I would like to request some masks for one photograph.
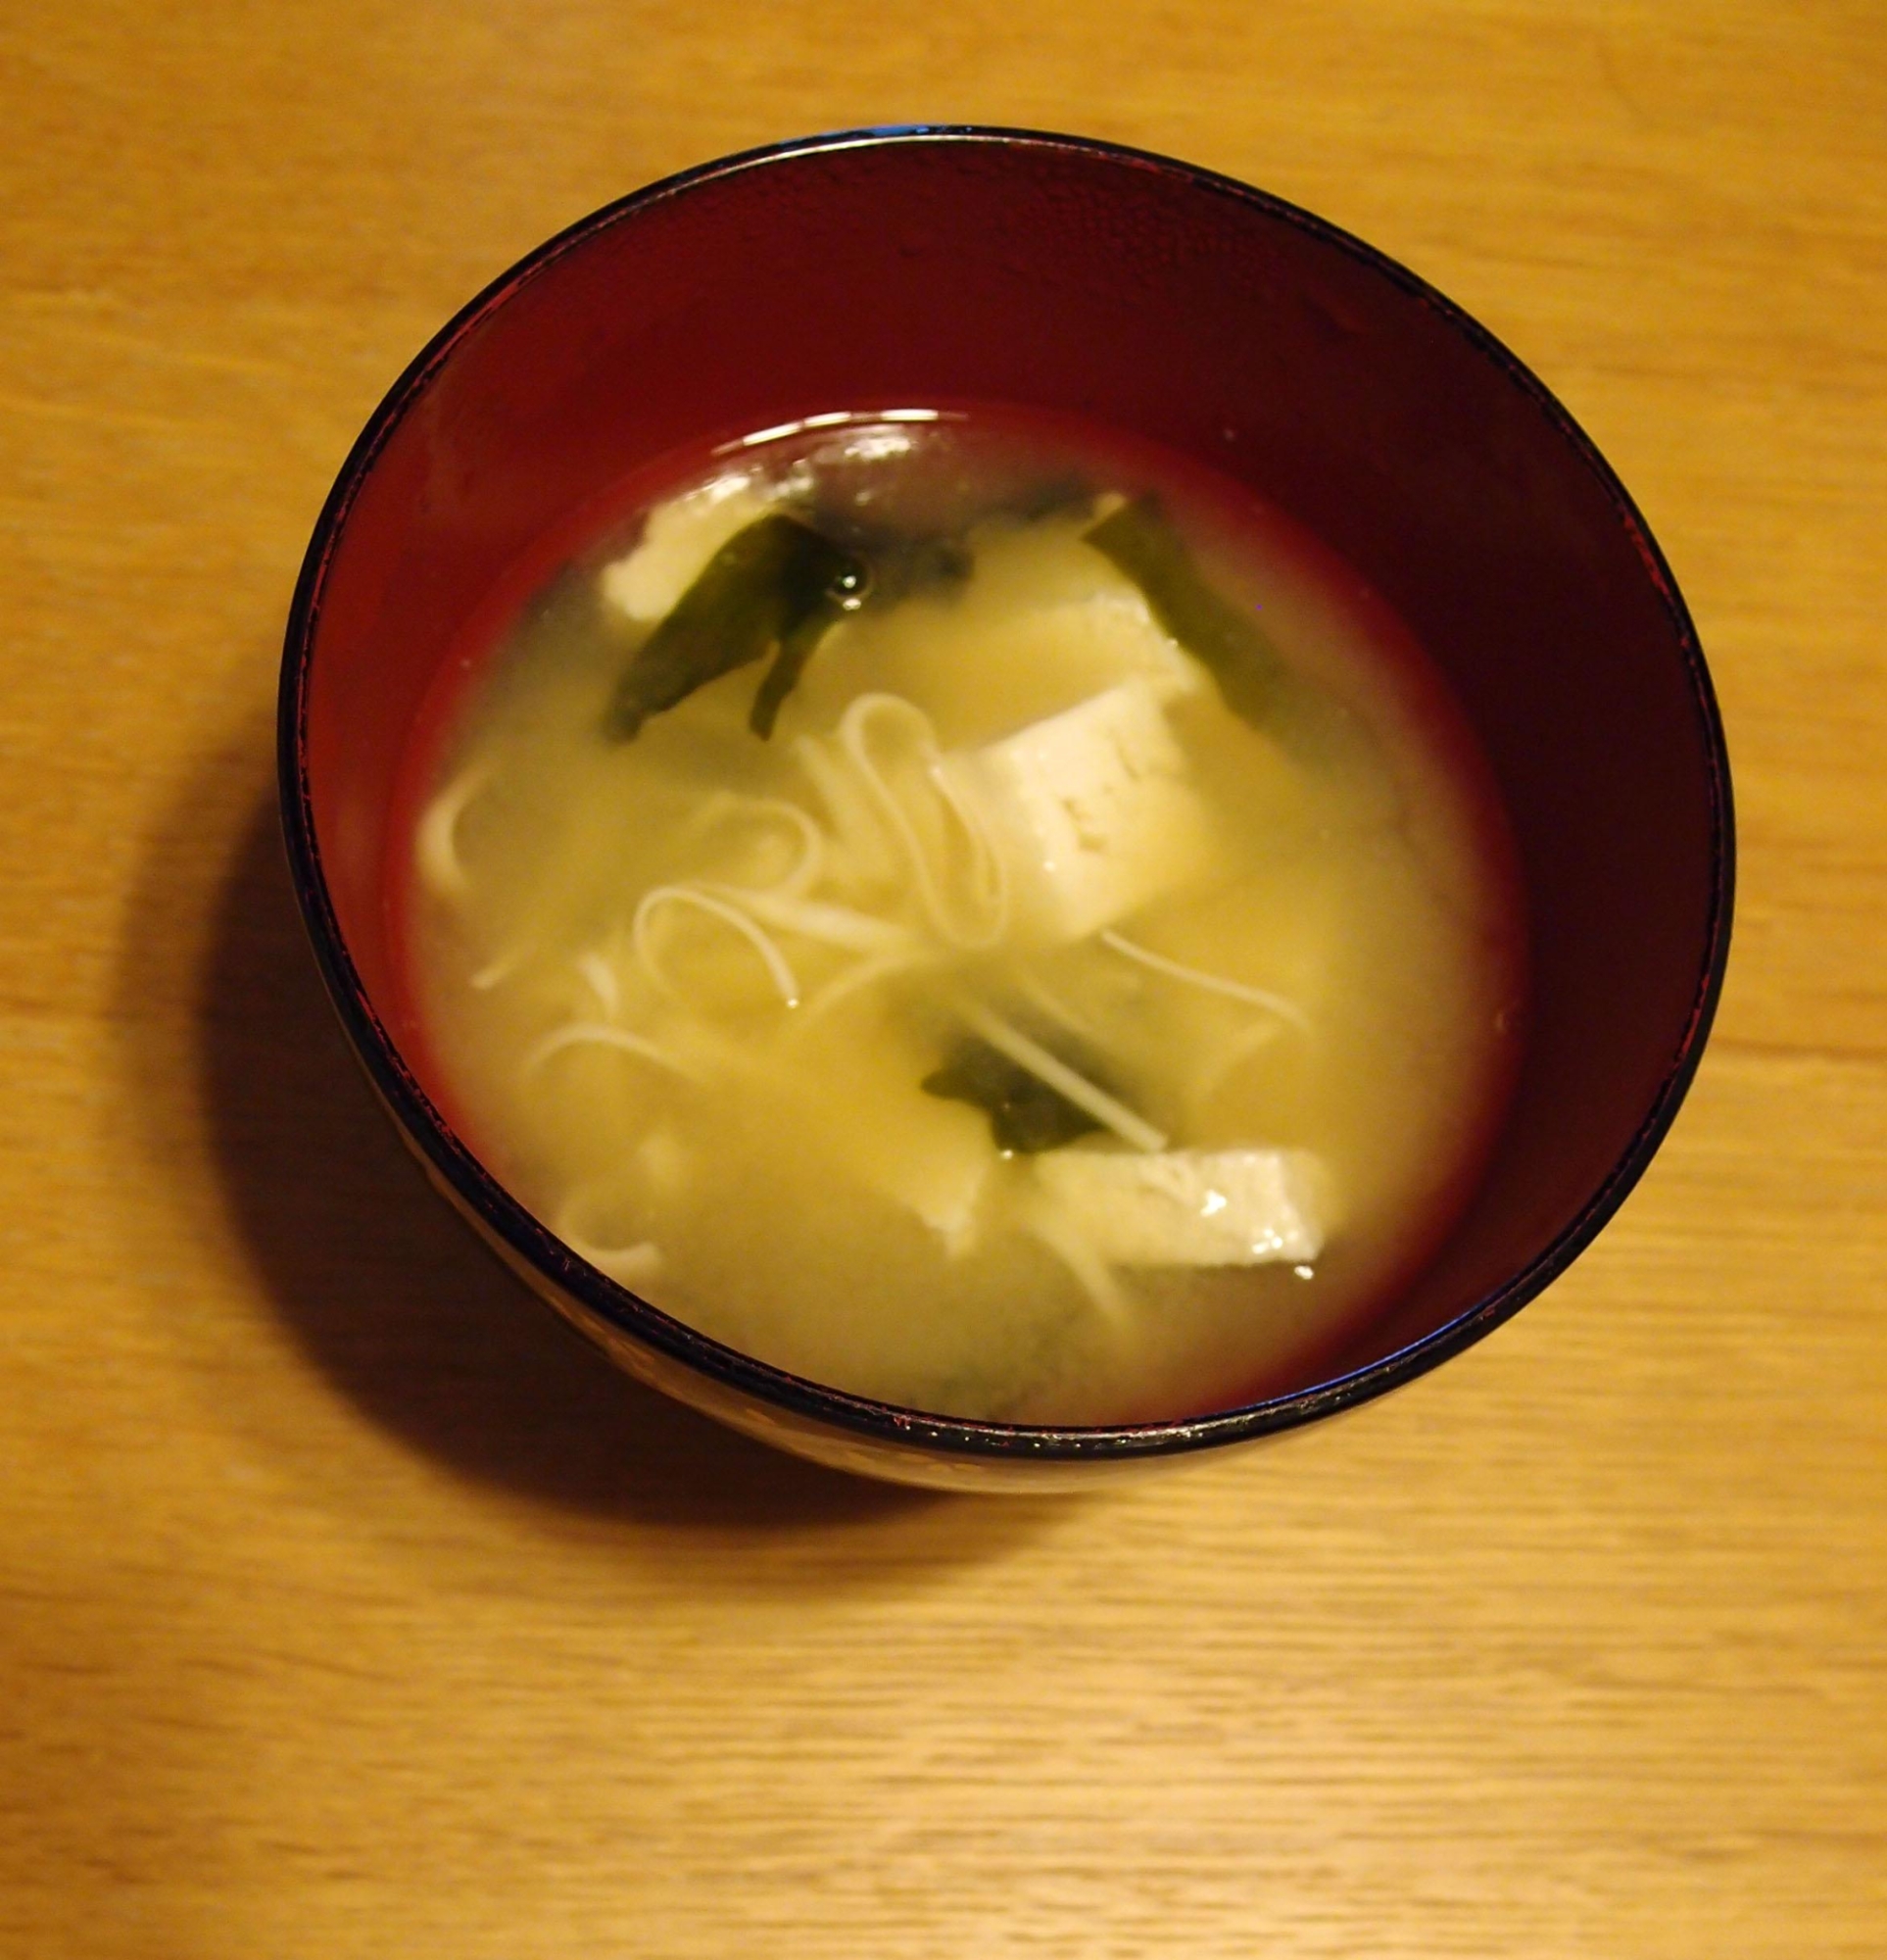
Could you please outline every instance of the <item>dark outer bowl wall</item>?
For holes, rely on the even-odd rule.
[[[322,965],[353,1039],[399,1120],[451,1190],[600,1337],[659,1350],[778,1410],[792,1403],[836,1445],[875,1434],[976,1456],[1054,1457],[1184,1448],[1286,1426],[1406,1379],[1512,1312],[1568,1262],[1621,1200],[1672,1116],[1700,1054],[1726,955],[1731,876],[1728,771],[1708,677],[1683,605],[1626,496],[1562,409],[1503,348],[1410,274],[1303,212],[1183,165],[1070,139],[990,131],[867,131],[738,158],[641,193],[578,225],[474,301],[397,384],[349,461],[312,544],[289,631],[283,697],[284,802],[291,855]],[[457,633],[507,564],[642,460],[813,412],[923,405],[951,398],[1007,401],[1084,414],[1192,455],[1280,505],[1350,562],[1412,628],[1451,683],[1485,750],[1513,818],[1529,908],[1534,978],[1526,1059],[1495,1159],[1461,1226],[1400,1305],[1301,1395],[1196,1423],[1125,1431],[1043,1432],[920,1421],[810,1388],[708,1344],[564,1255],[446,1133],[380,1023],[395,991],[382,890],[393,775],[422,698]]]

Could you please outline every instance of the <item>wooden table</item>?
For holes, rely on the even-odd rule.
[[[16,0],[0,28],[6,195],[0,201],[0,1218],[7,1282],[0,1382],[0,1949],[49,1960],[349,1956],[1868,1956],[1887,1954],[1887,24],[1877,0],[1278,0],[783,7],[311,1]],[[1515,1324],[1433,1378],[1327,1431],[1086,1502],[974,1502],[881,1491],[779,1460],[620,1384],[532,1310],[425,1192],[385,1132],[331,1030],[277,864],[269,720],[279,632],[302,544],[351,436],[409,355],[468,293],[544,235],[636,183],[719,152],[810,128],[927,116],[1078,128],[1195,158],[1307,204],[1402,257],[1490,323],[1556,387],[1632,485],[1683,581],[1715,666],[1736,764],[1743,863],[1736,953],[1716,1043],[1669,1148],[1598,1248]]]

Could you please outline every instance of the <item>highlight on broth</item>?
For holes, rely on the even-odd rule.
[[[1377,1310],[1446,1234],[1488,1146],[1514,1063],[1521,938],[1501,821],[1471,747],[1418,650],[1343,569],[1255,499],[1153,451],[1042,416],[974,410],[814,416],[665,472],[516,607],[410,761],[414,818],[398,839],[411,1008],[447,1104],[496,1175],[582,1257],[656,1305],[731,1346],[824,1384],[942,1414],[1042,1423],[1138,1421],[1227,1406],[1268,1391]]]

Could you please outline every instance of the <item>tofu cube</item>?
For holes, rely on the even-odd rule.
[[[1039,937],[1060,943],[1087,937],[1204,873],[1213,858],[1209,818],[1187,776],[1185,758],[1166,719],[1160,685],[1149,678],[1134,678],[981,749],[953,754],[945,765],[983,815],[1009,870],[1021,923]]]
[[[655,507],[647,517],[640,541],[629,554],[605,565],[600,580],[604,598],[633,620],[653,623],[667,615],[720,549],[745,528],[766,514],[777,494],[748,472],[736,471],[719,476],[692,491]]]
[[[1285,1150],[1177,1151],[1143,1153],[1066,1149],[1042,1153],[1033,1164],[1040,1191],[1055,1215],[1109,1264],[1148,1266],[1223,1266],[1313,1261],[1321,1252],[1328,1230],[1321,1160],[1308,1152]]]
[[[981,626],[984,649],[990,659],[1025,675],[1083,675],[1095,690],[1134,680],[1147,681],[1156,699],[1164,702],[1199,694],[1209,686],[1206,668],[1178,645],[1156,622],[1141,592],[1123,583],[1120,589],[1107,589],[1078,598],[1016,606]]]

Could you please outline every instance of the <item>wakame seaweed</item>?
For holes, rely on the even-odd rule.
[[[830,582],[818,605],[795,622],[780,639],[778,651],[755,696],[748,718],[750,730],[762,740],[769,740],[780,709],[798,683],[804,666],[830,627],[847,611],[855,610],[873,579],[864,560],[847,552],[844,565]]]
[[[1125,505],[1085,532],[1085,541],[1100,552],[1141,590],[1158,624],[1210,670],[1229,710],[1259,728],[1274,722],[1293,686],[1289,668],[1271,638],[1248,612],[1223,597],[1200,575],[1183,539],[1168,519],[1158,499],[1148,494]]]
[[[989,1114],[995,1143],[999,1150],[1032,1154],[1055,1149],[1099,1128],[1098,1120],[986,1041],[974,1036],[963,1038],[952,1050],[944,1065],[922,1080],[921,1089],[936,1097],[967,1102]]]
[[[706,684],[778,649],[781,665],[768,675],[753,710],[753,729],[763,737],[822,634],[840,615],[866,573],[860,561],[796,517],[773,512],[745,527],[722,546],[636,653],[619,681],[605,717],[605,734],[618,741],[632,740],[649,717],[673,707]]]
[[[770,739],[781,707],[798,683],[807,662],[839,614],[839,608],[822,606],[798,620],[779,641],[778,650],[754,697],[749,715],[750,730],[763,740]]]

